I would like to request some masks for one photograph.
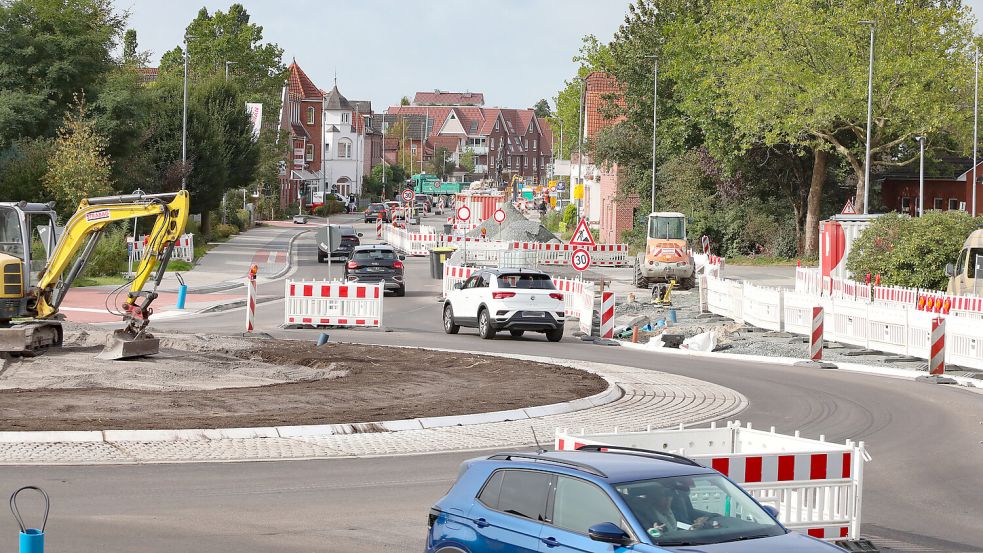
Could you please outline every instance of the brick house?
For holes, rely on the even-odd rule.
[[[972,212],[972,160],[960,159],[942,160],[955,176],[926,175],[924,182],[925,199],[924,210],[961,210]],[[914,216],[917,212],[919,193],[918,163],[907,166],[904,172],[897,172],[885,175],[878,180],[881,191],[881,199],[888,210],[904,213]],[[983,187],[978,187],[977,192],[977,214],[983,213]],[[978,184],[983,178],[983,161],[976,168]]]
[[[287,133],[289,152],[280,172],[280,203],[282,207],[294,204],[302,197],[307,205],[312,202],[316,187],[320,182],[320,174],[323,150],[323,137],[322,126],[324,94],[311,80],[294,60],[288,67],[288,78],[283,90],[282,105],[280,117],[280,129]]]
[[[393,106],[388,108],[386,117],[418,117],[417,124],[406,130],[413,149],[411,154],[416,163],[428,163],[438,148],[446,148],[456,162],[464,152],[470,150],[475,155],[475,170],[473,175],[502,181],[516,175],[539,182],[544,182],[552,156],[552,133],[532,109],[487,108],[468,105],[450,106]]]
[[[482,93],[460,92],[451,92],[436,90],[432,92],[419,92],[415,93],[412,105],[419,106],[471,106],[480,107],[484,105],[484,97]]]
[[[633,227],[637,218],[641,200],[636,193],[626,194],[620,191],[620,176],[617,164],[593,167],[585,154],[585,185],[584,211],[591,223],[598,224],[600,232],[600,241],[608,243],[619,242],[623,233]],[[624,120],[623,111],[625,107],[623,89],[612,75],[601,72],[593,72],[587,76],[585,88],[585,133],[588,143],[596,138],[601,130]]]

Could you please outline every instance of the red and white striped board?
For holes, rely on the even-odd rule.
[[[247,299],[246,322],[246,332],[249,333],[253,332],[255,324],[256,294],[257,294],[257,282],[255,276],[253,275],[247,278]]]
[[[822,306],[814,306],[812,309],[812,324],[810,340],[810,360],[822,360],[824,333],[824,311]]]
[[[603,291],[601,297],[601,305],[600,338],[613,338],[614,330],[615,306],[615,296],[614,292],[608,291]]]
[[[363,284],[338,281],[294,281],[288,280],[285,284],[285,306],[284,325],[342,326],[380,327],[382,323],[384,288],[383,284]]]
[[[931,327],[929,375],[943,375],[945,370],[945,332],[946,318],[939,317],[932,320]]]

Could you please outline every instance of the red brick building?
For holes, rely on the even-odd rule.
[[[599,223],[600,241],[608,243],[619,242],[624,232],[631,229],[637,219],[640,200],[637,194],[625,194],[620,189],[620,178],[617,164],[595,167],[593,182],[588,182],[587,191],[585,195],[585,211],[593,222]],[[593,140],[602,129],[616,124],[624,120],[625,101],[623,88],[612,75],[601,72],[594,72],[586,77],[585,94],[585,131],[588,141]]]
[[[951,161],[950,165],[956,168],[952,172],[961,172],[954,176],[926,175],[924,185],[925,196],[924,205],[925,211],[934,210],[963,210],[972,213],[972,182],[973,178],[972,161],[960,159]],[[915,215],[917,211],[919,196],[919,188],[918,165],[913,165],[907,172],[886,175],[879,180],[882,201],[888,210]],[[983,214],[983,186],[978,185],[976,213]],[[977,182],[983,181],[983,161],[977,167]]]
[[[310,203],[310,187],[321,180],[317,174],[321,169],[321,158],[323,150],[323,135],[321,126],[323,114],[322,108],[324,95],[294,60],[288,67],[289,73],[283,96],[283,106],[281,110],[280,128],[288,134],[289,148],[288,158],[280,174],[280,202],[283,207],[296,203],[302,192]]]
[[[482,93],[460,92],[451,92],[436,90],[432,92],[417,92],[414,96],[413,105],[420,106],[471,106],[480,107],[484,105],[484,97]]]
[[[450,106],[393,106],[387,109],[386,118],[411,117],[417,124],[408,126],[406,138],[410,141],[414,163],[430,162],[436,149],[445,148],[455,160],[468,149],[475,154],[475,175],[501,180],[517,175],[539,182],[544,182],[552,156],[552,134],[545,122],[537,117],[532,109],[487,108],[468,105]],[[390,138],[387,134],[387,153]]]

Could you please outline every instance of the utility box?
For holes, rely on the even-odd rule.
[[[820,222],[819,261],[822,276],[843,279],[851,279],[852,277],[846,269],[846,262],[855,240],[877,215],[838,214],[825,221]]]

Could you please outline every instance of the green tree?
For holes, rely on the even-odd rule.
[[[865,274],[882,275],[881,284],[941,290],[945,289],[948,279],[944,273],[946,263],[954,263],[967,236],[983,224],[983,217],[973,218],[962,211],[928,211],[921,217],[913,218],[895,213],[886,214],[877,218],[856,239],[847,260],[847,268],[859,281]]]
[[[75,94],[93,87],[114,64],[111,53],[123,27],[123,17],[114,12],[112,0],[7,0],[0,3],[0,149],[7,147],[13,140],[23,137],[54,136]]]
[[[138,53],[137,32],[133,29],[127,29],[124,34],[123,47],[123,58],[124,62],[133,62],[137,60]]]
[[[474,151],[470,149],[466,149],[459,157],[459,166],[467,173],[473,173],[475,169],[475,156]]]
[[[105,152],[107,145],[107,140],[96,132],[95,127],[88,115],[84,97],[79,96],[75,105],[65,116],[63,126],[59,129],[54,151],[49,159],[47,171],[42,180],[46,189],[58,203],[59,211],[63,213],[72,213],[82,199],[110,194],[112,190],[111,177],[111,163]]]
[[[54,149],[54,140],[49,138],[37,138],[35,139],[18,139],[5,151],[0,154],[0,197],[8,201],[30,201],[37,202],[46,201],[45,190],[42,184],[42,180],[48,169],[48,160]]]
[[[445,147],[437,147],[430,162],[430,171],[442,179],[446,179],[449,174],[453,172],[456,166],[451,154]]]
[[[564,82],[564,88],[560,90],[554,99],[554,103],[557,107],[555,114],[549,119],[554,135],[558,137],[562,134],[569,138],[563,141],[563,150],[558,155],[564,159],[569,158],[571,152],[576,150],[576,139],[580,119],[578,113],[581,107],[581,78],[585,78],[593,71],[606,71],[611,69],[613,61],[609,47],[592,35],[583,38],[583,43],[578,55],[572,59],[579,64],[576,78]]]
[[[533,109],[537,117],[547,118],[551,116],[552,112],[548,102],[546,99],[541,99],[534,105]]]
[[[406,106],[411,105],[411,102],[408,96],[403,96],[400,100],[400,105],[402,106]]]

